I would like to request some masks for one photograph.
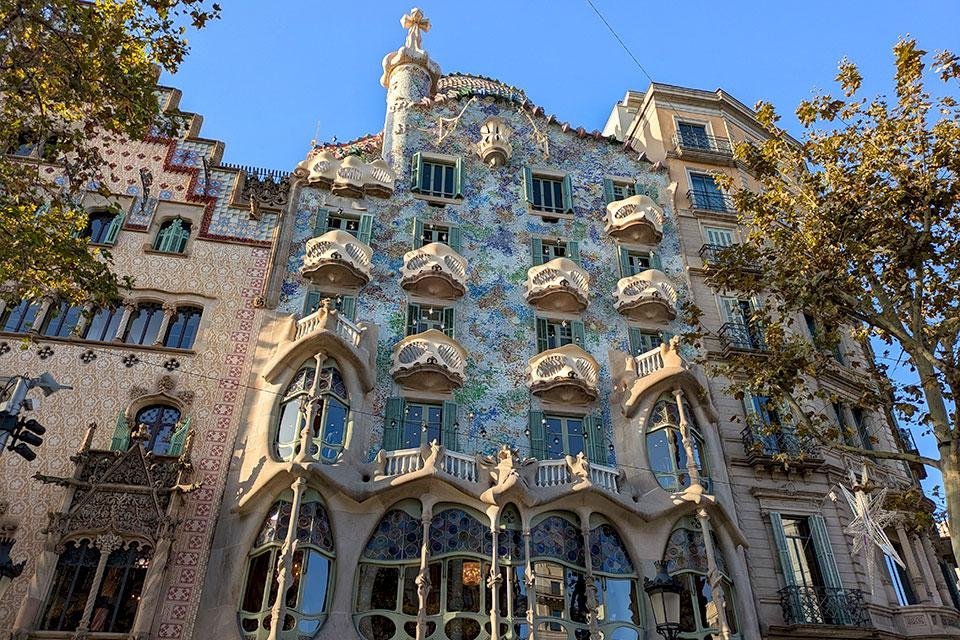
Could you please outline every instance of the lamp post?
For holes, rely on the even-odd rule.
[[[680,633],[680,597],[683,589],[675,579],[666,573],[666,562],[655,562],[658,572],[653,580],[645,578],[644,588],[651,602],[655,620],[657,632],[666,640],[676,640]]]

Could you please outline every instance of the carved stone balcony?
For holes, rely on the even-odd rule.
[[[532,305],[540,310],[571,312],[581,312],[588,306],[589,286],[589,276],[585,270],[570,259],[560,257],[529,269],[525,287],[525,299]]]
[[[669,322],[676,317],[678,295],[674,286],[668,277],[659,270],[649,269],[635,275],[620,279],[614,293],[616,309],[622,314],[635,320],[662,322]]]
[[[530,359],[526,372],[530,391],[543,399],[569,404],[589,404],[597,398],[597,385],[599,366],[594,358],[576,345],[569,344],[564,346],[542,352]]]
[[[655,244],[661,242],[664,218],[662,209],[649,197],[645,195],[635,195],[608,204],[605,231],[609,235],[622,241],[646,244]]]
[[[398,384],[408,388],[425,391],[448,392],[461,387],[465,379],[466,351],[454,339],[434,328],[424,332],[409,336],[401,340],[393,349],[391,375]]]
[[[446,299],[458,298],[466,293],[467,263],[461,255],[444,243],[434,242],[408,252],[404,256],[404,262],[401,272],[401,286],[408,291],[431,297]]]
[[[344,287],[359,287],[367,283],[370,278],[372,251],[370,247],[346,231],[334,230],[307,241],[300,275],[316,284],[323,285],[334,285]]]

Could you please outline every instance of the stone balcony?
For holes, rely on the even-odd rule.
[[[526,371],[530,391],[543,399],[568,404],[589,404],[597,398],[597,388],[599,365],[593,357],[578,346],[571,344],[548,350],[538,354],[530,359]]]
[[[644,244],[658,244],[662,238],[664,217],[662,209],[649,197],[645,195],[635,195],[608,204],[605,228],[605,232],[612,237],[620,241]]]
[[[341,230],[333,230],[307,241],[300,275],[318,285],[330,285],[342,287],[361,287],[370,280],[372,249],[348,232]]]
[[[622,314],[634,320],[666,323],[676,318],[678,295],[673,283],[663,272],[653,269],[648,269],[636,275],[621,278],[614,293],[616,309]]]
[[[626,358],[617,362],[611,361],[615,376],[621,380],[620,384],[624,392],[622,406],[624,415],[630,417],[636,413],[648,390],[670,376],[691,376],[696,377],[695,368],[688,363],[679,352],[679,337],[674,337],[670,342],[661,344],[653,349],[633,357]]]
[[[574,313],[583,311],[588,306],[589,286],[589,276],[585,270],[570,259],[561,257],[529,269],[525,287],[525,299],[533,306],[542,310]]]
[[[467,272],[467,262],[461,255],[444,243],[434,242],[408,252],[404,256],[401,277],[401,286],[407,291],[430,297],[445,299],[455,299],[461,297],[466,292]]]
[[[424,391],[449,392],[462,386],[464,381],[467,353],[457,341],[435,328],[424,332],[405,337],[394,346],[392,357],[391,375],[397,383],[407,388]]]

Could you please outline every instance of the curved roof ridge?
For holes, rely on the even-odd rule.
[[[345,142],[334,142],[315,144],[307,156],[308,158],[312,157],[322,151],[327,150],[333,152],[334,157],[341,159],[349,155],[367,155],[375,151],[379,153],[382,147],[383,131],[366,134]]]

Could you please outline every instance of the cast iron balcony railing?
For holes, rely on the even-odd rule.
[[[800,436],[788,429],[763,426],[759,427],[747,426],[741,431],[741,436],[746,453],[749,458],[772,457],[780,454],[784,454],[792,458],[814,458],[818,456],[819,449],[813,438],[809,436]]]
[[[912,434],[909,429],[902,427],[898,427],[899,435],[905,452],[917,454],[919,451]]]
[[[778,591],[785,622],[789,625],[829,625],[862,627],[870,624],[862,592],[854,589],[799,586],[788,586]]]
[[[687,196],[692,208],[711,212],[732,214],[736,213],[736,208],[732,196],[716,191],[700,190],[692,189],[687,191]]]
[[[765,352],[767,348],[764,338],[761,324],[757,322],[747,323],[740,323],[728,322],[721,326],[718,336],[725,351]]]
[[[682,154],[684,151],[703,152],[731,157],[734,151],[728,138],[713,136],[701,133],[682,133],[684,134],[675,135],[673,139],[676,150]]]

